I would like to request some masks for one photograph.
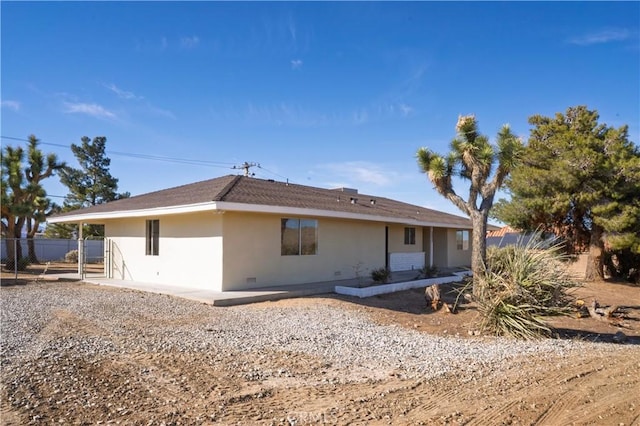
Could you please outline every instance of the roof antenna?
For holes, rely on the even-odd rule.
[[[251,177],[255,176],[255,173],[250,173],[250,168],[253,167],[260,167],[260,163],[250,162],[244,162],[242,165],[238,166],[234,165],[231,169],[243,169],[244,171],[244,176],[247,177]]]

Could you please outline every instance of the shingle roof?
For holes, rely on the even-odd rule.
[[[319,210],[378,216],[455,226],[470,227],[470,219],[385,198],[330,189],[325,189],[270,180],[265,180],[233,175],[228,175],[222,177],[162,190],[60,214],[52,217],[78,216],[99,213],[120,212],[187,205],[211,202],[222,202]],[[352,204],[352,198],[357,200]]]
[[[503,237],[507,234],[513,233],[514,234],[518,234],[522,232],[518,230],[511,227],[511,226],[508,225],[503,227],[496,230],[489,230],[487,233],[487,237]]]

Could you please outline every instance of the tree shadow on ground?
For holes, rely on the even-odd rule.
[[[556,328],[554,330],[554,337],[565,340],[579,340],[596,343],[616,343],[624,345],[640,345],[640,336],[627,335],[623,330],[614,333],[596,332],[590,330],[578,329]],[[624,337],[619,334],[624,332]]]
[[[446,313],[443,309],[433,310],[425,299],[425,287],[364,298],[341,295],[331,295],[331,298],[340,300],[352,305],[357,309],[364,310],[374,321],[387,325],[395,325],[415,329],[435,335],[456,335],[462,337],[480,336],[481,318],[477,304],[462,296],[458,297],[461,291],[470,292],[471,288],[465,288],[465,282],[440,284],[442,301],[452,306],[457,303],[455,313]],[[548,317],[548,323],[553,329],[552,338],[567,340],[580,340],[614,344],[616,333],[624,333],[621,344],[640,345],[640,306],[632,303],[625,306],[621,304],[619,317],[616,324],[587,317],[579,318],[575,316]],[[602,296],[597,285],[586,288],[589,294],[595,292]],[[616,296],[614,300],[632,301],[627,298]],[[609,298],[617,293],[615,289],[607,294]]]

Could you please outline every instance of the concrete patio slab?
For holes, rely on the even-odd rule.
[[[227,291],[221,292],[210,290],[176,285],[149,283],[92,276],[86,276],[82,281],[77,273],[73,273],[56,275],[59,279],[81,281],[97,285],[103,285],[130,289],[179,297],[215,306],[229,306],[300,297],[305,297],[314,295],[334,293],[337,286],[344,289],[363,287],[368,280],[362,278],[282,286],[274,286],[236,291]],[[393,282],[400,282],[415,281],[417,271],[402,271],[393,273]]]

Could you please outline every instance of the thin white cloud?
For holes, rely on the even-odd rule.
[[[349,162],[331,163],[317,166],[321,173],[330,176],[327,176],[329,182],[348,182],[344,186],[357,186],[360,184],[371,184],[377,186],[388,186],[392,184],[397,173],[385,170],[379,165],[373,163],[362,161],[347,161]]]
[[[622,28],[612,28],[586,34],[568,39],[569,43],[584,46],[596,44],[600,44],[619,41],[623,41],[627,39],[631,36],[631,32],[629,30]]]
[[[295,60],[291,60],[291,65],[292,69],[296,70],[301,68],[303,64],[303,61],[299,59],[293,59]]]
[[[11,100],[4,100],[2,101],[1,102],[1,107],[3,108],[7,108],[15,111],[19,111],[21,107],[21,105],[19,102]]]
[[[323,115],[308,111],[299,105],[285,102],[281,102],[275,104],[261,105],[250,102],[242,114],[246,122],[255,125],[272,125],[281,126],[312,127],[322,125],[327,123],[327,118]]]
[[[290,16],[289,15],[288,24],[288,29],[291,37],[294,43],[297,41],[296,28],[295,23],[292,17]]]
[[[97,104],[77,103],[68,102],[64,102],[65,109],[64,112],[69,113],[76,113],[85,114],[97,118],[106,118],[113,119],[117,118],[114,113]]]
[[[182,37],[180,41],[180,44],[182,48],[188,49],[192,49],[196,47],[199,43],[200,41],[199,37],[194,35],[195,36],[189,37]]]
[[[161,49],[164,50],[168,47],[168,42],[166,37],[162,37],[161,40]]]
[[[157,107],[151,104],[147,104],[148,111],[152,114],[172,119],[172,120],[176,120],[176,115],[175,117],[174,113],[168,110]]]
[[[358,110],[353,112],[352,123],[356,125],[361,125],[367,123],[369,120],[369,113],[364,109],[360,109]]]
[[[142,98],[144,97],[135,95],[133,92],[123,90],[117,87],[115,84],[111,83],[112,84],[105,84],[104,86],[116,94],[119,98],[126,99],[144,99]]]
[[[400,103],[398,106],[399,109],[402,115],[406,117],[407,116],[411,114],[414,110],[412,107],[404,103]]]

